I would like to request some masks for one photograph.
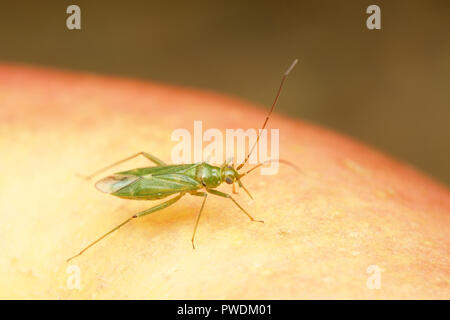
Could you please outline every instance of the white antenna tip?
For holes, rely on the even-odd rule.
[[[287,76],[295,66],[298,62],[298,59],[295,59],[291,65],[285,73],[285,76]]]

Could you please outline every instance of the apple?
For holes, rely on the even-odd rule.
[[[273,113],[267,128],[280,128],[280,157],[295,163],[301,170],[301,174],[282,164],[277,175],[260,175],[257,170],[242,179],[254,198],[253,202],[241,188],[235,198],[248,212],[265,223],[253,223],[228,199],[208,196],[196,236],[196,250],[192,249],[190,238],[203,199],[188,195],[169,208],[132,221],[69,263],[65,260],[127,218],[159,202],[124,200],[96,191],[95,180],[85,181],[77,174],[86,174],[140,151],[146,151],[169,163],[175,142],[171,140],[171,133],[178,128],[192,129],[195,120],[202,120],[204,129],[259,128],[268,111],[221,94],[142,81],[26,66],[3,64],[0,68],[0,208],[2,220],[0,227],[0,298],[53,299],[325,299],[450,299],[449,269],[450,191],[417,170],[351,138],[315,125]],[[136,158],[100,175],[98,179],[116,171],[151,165],[145,158]],[[230,185],[222,184],[218,190],[231,193]]]

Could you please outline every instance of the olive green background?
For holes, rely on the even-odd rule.
[[[0,61],[14,62],[149,79],[160,82],[212,90],[236,96],[265,106],[270,105],[281,74],[294,58],[298,57],[301,63],[288,81],[279,104],[278,112],[313,122],[356,137],[416,166],[450,185],[450,1],[397,1],[229,1],[75,1],[1,1],[0,6]],[[71,4],[80,5],[82,14],[82,30],[69,31],[66,27],[66,7]],[[382,30],[367,30],[365,10],[371,3],[381,6]]]

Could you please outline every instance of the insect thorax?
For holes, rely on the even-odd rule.
[[[202,163],[197,167],[196,174],[196,180],[203,184],[204,185],[209,188],[214,188],[220,185],[221,183],[221,171],[220,167],[213,166],[206,163]]]

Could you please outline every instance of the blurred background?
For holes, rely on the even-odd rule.
[[[313,0],[305,1],[284,0],[272,1],[138,1],[134,0],[124,1],[18,1],[0,2],[0,62],[22,63],[146,79],[164,83],[206,89],[238,97],[266,107],[271,103],[281,75],[294,58],[299,57],[300,64],[287,82],[278,110],[282,114],[303,119],[350,135],[414,165],[450,186],[450,0],[416,1]],[[381,30],[368,30],[366,26],[366,7],[376,3],[381,9]],[[81,30],[66,29],[66,7],[76,3],[81,9]]]

